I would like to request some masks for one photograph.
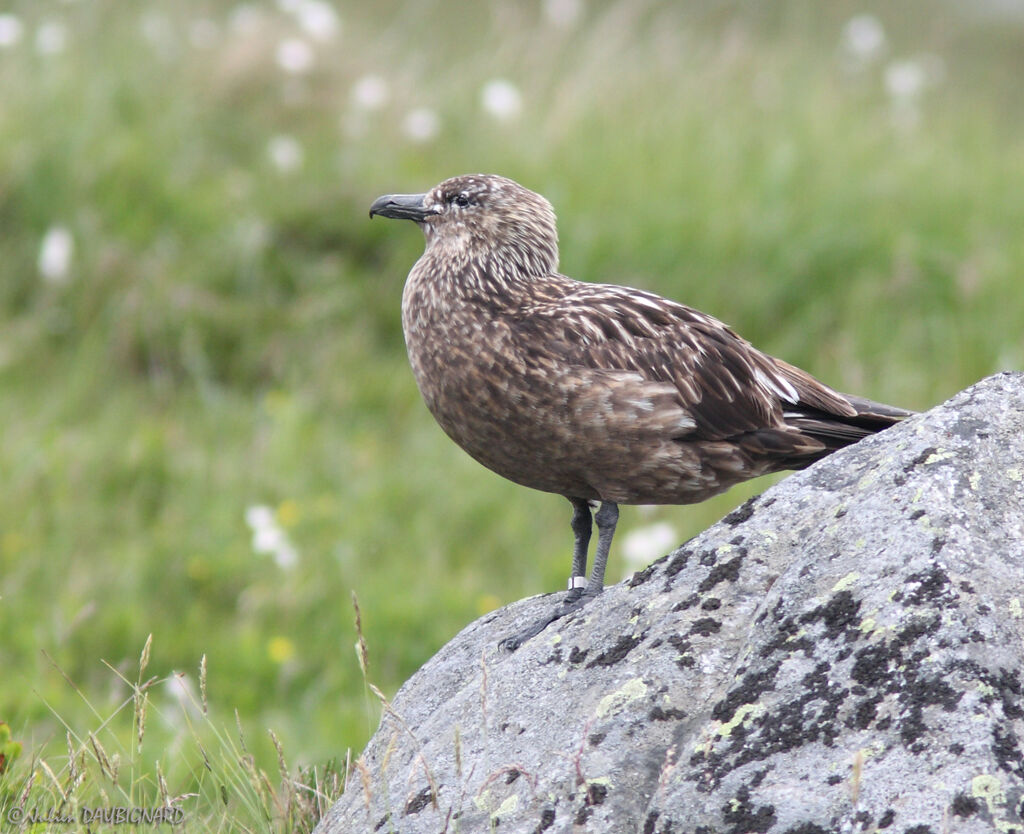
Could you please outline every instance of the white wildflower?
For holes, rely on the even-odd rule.
[[[674,527],[667,522],[662,521],[632,530],[622,538],[622,551],[625,562],[626,576],[645,567],[652,561],[670,551],[678,542],[678,534]]]
[[[201,696],[188,673],[174,672],[164,683],[165,690],[170,699],[174,703],[184,712],[194,718],[202,716],[202,707]]]
[[[378,75],[369,74],[361,77],[354,83],[351,92],[351,98],[356,107],[370,111],[380,109],[386,105],[390,98],[390,89],[386,80]]]
[[[877,17],[871,14],[861,14],[850,19],[843,28],[841,38],[841,45],[844,52],[853,62],[862,67],[867,65],[876,60],[883,53],[886,43],[886,37],[883,25]]]
[[[294,137],[286,135],[277,135],[270,139],[267,146],[267,154],[274,167],[281,173],[292,173],[302,166],[304,158],[304,152],[301,144]]]
[[[544,15],[551,24],[561,28],[569,28],[577,22],[583,11],[583,0],[543,0],[542,6]]]
[[[278,66],[290,74],[303,74],[308,72],[312,69],[315,57],[313,49],[309,43],[300,38],[287,38],[280,43],[276,49],[275,58]]]
[[[11,47],[19,42],[23,33],[24,27],[20,19],[16,16],[12,14],[0,14],[0,48]]]
[[[50,55],[60,53],[66,48],[67,32],[65,25],[58,21],[49,21],[41,24],[36,31],[35,45],[38,52],[43,55]]]
[[[329,42],[337,36],[341,27],[340,19],[333,6],[323,0],[303,0],[298,6],[294,13],[301,28],[311,37],[321,42]]]
[[[886,68],[884,78],[885,87],[889,95],[890,103],[890,117],[894,127],[900,130],[909,131],[915,128],[920,121],[920,97],[928,79],[924,64],[911,58],[893,62]]]
[[[434,110],[426,107],[421,107],[412,110],[404,118],[402,124],[402,130],[410,139],[416,142],[427,142],[435,138],[439,134],[441,125],[440,118]]]
[[[74,240],[69,230],[62,226],[54,226],[47,231],[42,240],[38,256],[37,264],[40,275],[46,282],[55,285],[62,285],[67,283],[69,277],[74,248]]]
[[[285,532],[278,522],[273,510],[265,505],[254,505],[246,509],[245,519],[253,534],[252,545],[254,552],[273,556],[276,564],[283,569],[289,569],[297,564],[298,554]]]
[[[485,111],[499,121],[508,121],[514,119],[520,114],[522,107],[522,99],[519,89],[509,81],[502,79],[497,79],[487,82],[483,87],[481,95],[481,102]]]
[[[924,66],[916,60],[909,59],[893,62],[885,70],[885,85],[888,93],[893,99],[908,100],[916,98],[924,88],[927,78]]]

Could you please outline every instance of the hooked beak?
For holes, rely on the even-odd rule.
[[[423,204],[427,194],[392,194],[382,196],[373,202],[369,210],[370,219],[375,215],[396,219],[408,219],[421,222],[430,216],[439,213],[434,209],[428,208]]]

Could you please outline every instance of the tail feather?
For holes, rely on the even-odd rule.
[[[844,447],[891,426],[911,416],[914,412],[850,395],[843,395],[857,413],[853,416],[839,415],[812,408],[798,408],[783,414],[786,424],[823,443],[827,449],[823,455]]]

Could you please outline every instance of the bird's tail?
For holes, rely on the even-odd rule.
[[[889,427],[913,415],[915,412],[869,400],[861,397],[843,394],[845,398],[855,411],[854,415],[840,415],[812,408],[804,408],[786,412],[784,418],[787,425],[798,429],[804,434],[824,444],[825,450],[816,459]]]

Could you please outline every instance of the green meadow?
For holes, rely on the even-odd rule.
[[[992,372],[1024,368],[1024,11],[995,3],[626,2],[375,2],[173,0],[12,0],[0,10],[0,723],[0,829],[13,809],[161,805],[178,796],[186,831],[307,831],[376,726],[381,705],[370,684],[387,696],[461,628],[493,607],[563,586],[572,548],[567,501],[507,484],[456,449],[425,411],[406,363],[399,316],[402,281],[423,245],[415,226],[366,218],[369,203],[382,192],[421,191],[458,172],[501,172],[548,196],[560,216],[561,270],[583,280],[639,285],[717,315],[764,350],[803,367],[839,389],[923,410]],[[614,582],[700,531],[772,481],[759,480],[697,507],[624,508],[608,576]],[[357,595],[366,654],[359,656],[352,593]],[[655,528],[672,538],[649,551]]]

